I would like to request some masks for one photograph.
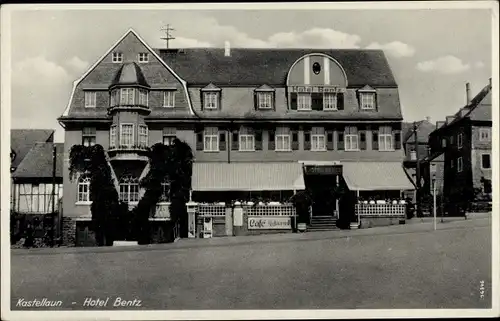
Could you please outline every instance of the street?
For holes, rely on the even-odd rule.
[[[20,299],[26,301],[35,299],[60,300],[63,304],[55,309],[166,309],[171,310],[188,309],[404,309],[463,308],[491,308],[491,217],[487,216],[438,224],[438,230],[434,231],[431,223],[418,223],[360,230],[319,232],[313,233],[209,239],[181,240],[173,244],[163,244],[147,247],[42,249],[36,250],[14,250],[11,258],[12,310],[22,309],[17,304]],[[123,301],[131,304],[113,307]],[[485,288],[481,298],[481,286]]]

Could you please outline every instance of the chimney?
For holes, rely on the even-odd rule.
[[[225,41],[225,46],[224,55],[225,57],[229,57],[231,56],[230,47],[230,43],[229,41]]]
[[[455,116],[446,116],[446,122],[447,126],[449,124],[454,120]]]
[[[431,121],[431,117],[430,116],[426,116],[426,121],[429,122]]]
[[[466,85],[466,103],[468,106],[471,102],[470,89],[470,83],[467,82]]]

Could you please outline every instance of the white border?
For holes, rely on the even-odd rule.
[[[312,311],[304,310],[263,310],[258,313],[242,313],[236,310],[232,311],[205,310],[193,311],[88,311],[77,313],[70,311],[53,312],[31,311],[5,313],[10,310],[10,277],[3,277],[1,286],[2,310],[2,319],[22,319],[26,320],[47,319],[51,320],[98,319],[117,319],[124,320],[145,319],[158,320],[169,318],[188,320],[197,319],[254,319],[258,317],[270,319],[314,318],[318,319],[333,318],[372,318],[383,317],[388,318],[405,317],[461,317],[498,316],[500,304],[498,295],[500,275],[498,271],[500,240],[498,230],[500,219],[498,215],[492,215],[492,305],[492,309],[488,310],[462,309],[410,310],[316,310]],[[60,4],[39,5],[35,3],[25,5],[4,5],[1,9],[1,71],[1,101],[0,116],[2,142],[10,141],[11,99],[10,85],[11,65],[10,53],[11,33],[11,12],[19,10],[66,10],[70,9],[89,10],[117,10],[117,4],[90,5]],[[359,3],[320,3],[321,10],[335,9],[340,10],[357,9],[372,10],[405,9],[492,9],[492,42],[493,46],[492,65],[493,69],[492,78],[493,88],[498,88],[499,83],[498,44],[498,3],[493,1],[437,1],[435,2],[381,2],[374,4],[369,2]],[[244,4],[230,3],[204,4],[191,5],[179,4],[119,4],[120,10],[133,10],[148,9],[165,10],[186,9],[231,10],[237,9],[282,10],[312,9],[315,3],[270,3],[266,4],[256,3]],[[493,90],[492,165],[495,172],[500,168],[498,153],[500,132],[498,127],[499,111],[499,103],[498,90]],[[7,161],[1,161],[2,174],[1,179],[2,188],[1,199],[2,213],[8,213],[10,188],[9,177],[8,144],[3,143],[0,148]],[[1,256],[2,273],[10,275],[10,260],[9,233],[2,233],[2,249]],[[494,189],[493,198],[493,209],[499,209],[499,189]],[[8,228],[9,224],[8,215],[1,215],[2,227]],[[500,176],[492,175],[492,186],[500,186]],[[189,98],[185,82],[181,79],[186,93]],[[156,52],[145,46],[156,56]]]

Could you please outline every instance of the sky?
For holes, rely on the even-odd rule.
[[[153,48],[164,48],[162,27],[169,23],[176,30],[172,33],[176,38],[169,46],[178,48],[197,47],[223,47],[225,41],[229,41],[232,47],[362,48],[376,48],[384,50],[399,87],[402,111],[405,122],[430,118],[431,122],[442,120],[448,115],[453,114],[466,103],[465,83],[470,82],[473,96],[487,85],[492,74],[492,34],[491,11],[486,9],[365,10],[141,10],[136,8],[132,10],[37,10],[13,11],[11,17],[11,104],[12,128],[52,128],[56,130],[56,141],[64,141],[64,132],[56,120],[63,112],[68,102],[74,80],[81,76],[131,27]]]

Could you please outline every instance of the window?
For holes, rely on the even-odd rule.
[[[324,93],[323,102],[323,109],[326,110],[337,110],[337,97],[335,93]]]
[[[254,151],[255,149],[255,137],[254,135],[249,128],[242,127],[240,131],[239,140],[239,150],[242,151]]]
[[[122,88],[120,92],[121,95],[120,100],[120,104],[123,105],[133,105],[135,102],[135,90],[132,88]]]
[[[147,91],[143,89],[139,89],[139,105],[146,106],[147,108],[148,104],[148,93]]]
[[[86,175],[81,175],[78,181],[78,185],[77,202],[90,202],[90,177]]]
[[[298,102],[297,109],[300,110],[311,110],[311,106],[312,102],[311,99],[311,95],[307,93],[299,93],[297,97],[298,97]]]
[[[85,94],[85,107],[88,108],[95,108],[96,106],[96,92],[90,91],[86,91]]]
[[[361,109],[366,110],[371,110],[375,108],[375,93],[361,93]]]
[[[164,91],[163,94],[163,107],[167,107],[172,108],[175,106],[175,91]]]
[[[219,93],[217,92],[205,92],[204,95],[204,109],[218,109],[218,98]]]
[[[482,154],[481,157],[481,168],[484,169],[491,169],[491,155],[489,154]]]
[[[149,57],[148,53],[139,53],[138,56],[138,61],[141,63],[147,63],[149,61]]]
[[[218,140],[218,128],[216,127],[206,127],[204,133],[204,151],[219,151]]]
[[[52,202],[53,198],[52,191],[52,183],[44,184],[42,183],[38,184],[35,183],[31,184],[13,184],[11,197],[15,206],[11,208],[19,213],[29,213],[44,214],[52,212]],[[62,197],[62,184],[55,184],[55,195],[56,201]]]
[[[96,128],[87,127],[82,129],[82,145],[87,146],[94,146],[96,143]]]
[[[176,137],[176,128],[166,127],[163,130],[163,144],[167,146],[168,146],[172,145]]]
[[[383,126],[379,128],[379,150],[382,151],[390,151],[394,150],[393,144],[392,129],[390,126]]]
[[[275,150],[278,151],[290,151],[291,149],[291,137],[289,128],[282,127],[278,127],[276,131],[275,139],[276,141],[276,145]]]
[[[460,156],[457,160],[457,172],[462,172],[463,168],[463,158],[461,157]]]
[[[353,126],[351,126],[346,128],[345,133],[345,150],[348,151],[355,151],[359,150],[358,143],[358,137],[357,128]]]
[[[169,193],[170,189],[170,183],[166,180],[165,180],[161,183],[162,193],[160,197],[160,202],[170,202],[170,197]]]
[[[133,145],[134,141],[134,125],[132,124],[121,124],[120,133],[120,145],[123,146],[130,147]]]
[[[450,161],[450,168],[454,168],[454,161],[452,158]]]
[[[459,133],[457,137],[457,145],[459,149],[462,148],[463,144],[463,134],[461,133]]]
[[[313,127],[312,130],[311,140],[312,140],[311,150],[314,151],[322,151],[326,150],[325,135],[325,129],[322,127]]]
[[[113,52],[112,55],[112,62],[115,63],[119,63],[123,62],[123,54],[120,52]]]
[[[110,140],[109,144],[110,148],[115,148],[116,146],[116,125],[112,125],[110,129]]]
[[[480,141],[485,142],[490,141],[491,139],[491,129],[489,128],[480,128]]]
[[[139,145],[142,147],[147,147],[148,145],[148,127],[144,125],[140,125],[139,128]]]
[[[127,202],[138,202],[139,198],[139,182],[137,178],[130,176],[124,176],[120,179],[119,184],[119,191],[120,201]]]
[[[272,98],[273,94],[270,92],[262,92],[257,94],[258,100],[258,108],[261,109],[270,109],[273,107],[272,104]]]

